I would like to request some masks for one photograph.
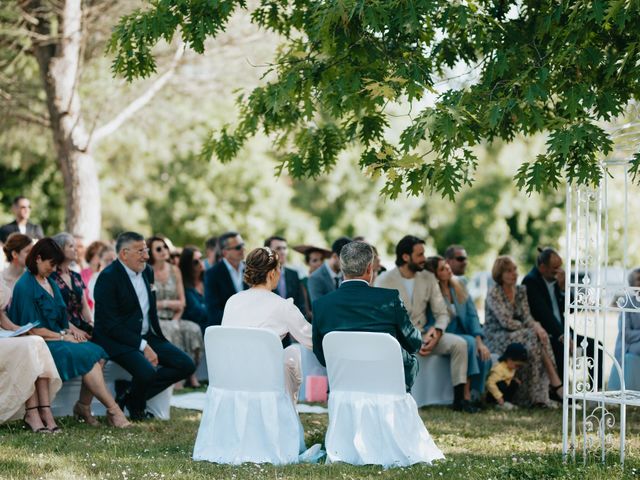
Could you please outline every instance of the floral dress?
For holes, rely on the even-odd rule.
[[[158,308],[158,316],[161,329],[165,337],[173,344],[195,359],[204,349],[202,332],[199,325],[189,320],[185,319],[177,321],[172,319],[174,315],[174,311],[170,309],[166,309]],[[169,276],[166,282],[161,282],[156,278],[155,282],[156,292],[156,299],[160,303],[164,300],[177,300],[179,296],[177,288],[177,282],[173,267],[171,266]]]
[[[93,330],[93,326],[84,319],[82,312],[83,305],[82,301],[85,289],[85,285],[80,274],[70,270],[69,273],[71,280],[71,287],[64,281],[60,270],[58,269],[49,276],[58,287],[61,293],[67,309],[67,317],[69,322],[87,333],[91,334]]]
[[[523,344],[527,348],[528,360],[524,367],[519,370],[517,376],[522,382],[515,397],[515,402],[524,405],[541,403],[546,405],[549,401],[549,380],[542,359],[543,348],[547,350],[547,355],[555,365],[554,356],[550,344],[542,345],[533,329],[534,320],[530,312],[525,286],[520,285],[516,287],[515,299],[514,304],[510,302],[501,286],[496,285],[488,293],[485,306],[485,323],[484,327],[486,342],[491,352],[502,355],[508,345],[515,342]]]

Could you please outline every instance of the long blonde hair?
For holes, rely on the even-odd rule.
[[[439,279],[438,279],[437,272],[440,262],[444,262],[446,260],[441,256],[438,255],[434,256],[429,256],[426,260],[425,268],[434,274],[438,280],[441,290],[442,290],[442,285]],[[452,275],[452,277],[449,281],[454,290],[455,295],[459,303],[464,303],[467,299],[467,295],[465,289],[461,283],[456,279]]]

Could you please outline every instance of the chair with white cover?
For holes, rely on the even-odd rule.
[[[355,465],[374,464],[386,466],[407,466],[422,462],[429,463],[445,457],[432,440],[419,415],[415,401],[405,390],[402,358],[399,344],[395,338],[385,333],[357,332],[342,332],[336,331],[325,335],[323,342],[323,348],[329,377],[329,424],[325,440],[328,462],[343,462]]]
[[[209,382],[205,405],[194,448],[193,459],[225,464],[240,464],[246,462],[280,464],[297,463],[299,454],[304,446],[302,427],[290,397],[286,390],[284,376],[284,359],[281,339],[274,333],[266,329],[212,326],[206,329],[204,338]]]

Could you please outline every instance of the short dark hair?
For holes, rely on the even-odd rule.
[[[464,246],[457,244],[452,244],[447,247],[444,253],[444,258],[448,260],[449,260],[453,259],[456,255],[455,254],[456,250],[464,250]]]
[[[420,244],[425,244],[424,240],[418,237],[411,235],[406,235],[400,240],[396,246],[396,257],[395,264],[400,267],[406,263],[402,257],[405,254],[412,255],[414,246]]]
[[[280,241],[287,242],[287,240],[283,237],[275,235],[273,235],[269,237],[264,241],[264,246],[267,247],[271,247],[271,242],[275,240]]]
[[[536,261],[536,266],[545,265],[549,265],[551,259],[553,255],[559,256],[558,252],[554,249],[550,247],[541,248],[536,249],[539,251]]]
[[[501,362],[507,360],[509,360],[526,363],[528,359],[528,353],[525,346],[521,343],[514,342],[508,345],[505,350],[503,354],[497,359]]]
[[[304,260],[306,264],[309,264],[311,255],[316,252],[322,254],[323,258],[326,258],[328,255],[327,251],[322,249],[316,248],[310,248],[304,251]]]
[[[339,256],[340,256],[341,251],[344,246],[352,242],[352,239],[348,237],[344,236],[343,236],[334,241],[331,248],[332,252]]]
[[[198,247],[191,245],[183,247],[180,257],[178,265],[182,275],[184,288],[193,288],[195,285],[196,276],[195,272],[194,255],[196,251],[199,251]]]
[[[25,263],[28,270],[35,276],[38,272],[36,259],[40,258],[41,261],[50,260],[53,265],[56,266],[60,265],[65,259],[65,254],[58,244],[51,237],[44,237],[35,244],[27,256]]]
[[[212,236],[205,241],[205,249],[208,250],[217,250],[218,246],[218,237],[216,236]]]
[[[221,251],[225,248],[227,243],[229,239],[233,238],[239,235],[239,233],[235,231],[230,231],[223,233],[219,238],[218,243],[220,251]]]
[[[19,232],[15,232],[9,235],[3,247],[4,252],[8,262],[11,262],[13,259],[12,254],[14,251],[18,253],[28,246],[32,244],[32,239],[28,236]]]
[[[119,254],[121,250],[131,243],[140,241],[144,241],[144,237],[140,234],[136,232],[129,231],[123,232],[118,235],[116,242],[115,249],[117,254]]]
[[[252,286],[264,284],[266,282],[268,274],[279,266],[279,258],[277,252],[273,251],[268,247],[260,247],[251,251],[246,258],[244,276],[244,280],[248,285]]]
[[[19,203],[18,202],[24,199],[28,200],[28,198],[22,195],[15,196],[12,202],[12,205],[15,206]]]
[[[149,258],[147,262],[150,265],[154,265],[155,261],[153,256],[153,252],[151,251],[153,243],[156,242],[162,242],[167,249],[169,248],[165,238],[158,235],[153,236],[146,239],[146,246],[149,250]]]

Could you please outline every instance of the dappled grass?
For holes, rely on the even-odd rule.
[[[236,480],[252,478],[317,480],[322,479],[389,479],[458,478],[468,480],[493,479],[534,480],[556,478],[604,479],[633,478],[640,473],[640,412],[629,408],[627,420],[628,458],[624,471],[616,465],[616,458],[610,459],[608,467],[592,460],[584,467],[581,462],[564,464],[561,457],[561,411],[523,410],[508,413],[488,410],[476,415],[455,413],[445,408],[428,408],[419,411],[436,442],[448,458],[432,466],[419,465],[409,468],[384,470],[375,466],[357,467],[345,465],[298,465],[279,467],[246,464],[239,467],[222,466],[203,462],[193,462],[190,458],[200,418],[200,412],[172,409],[172,420],[168,422],[156,421],[138,424],[131,430],[121,431],[103,427],[94,429],[69,418],[61,419],[59,423],[65,428],[63,434],[42,436],[27,432],[17,423],[0,426],[0,478],[5,479],[166,479],[225,479]],[[307,444],[322,442],[326,429],[327,415],[302,415]]]

